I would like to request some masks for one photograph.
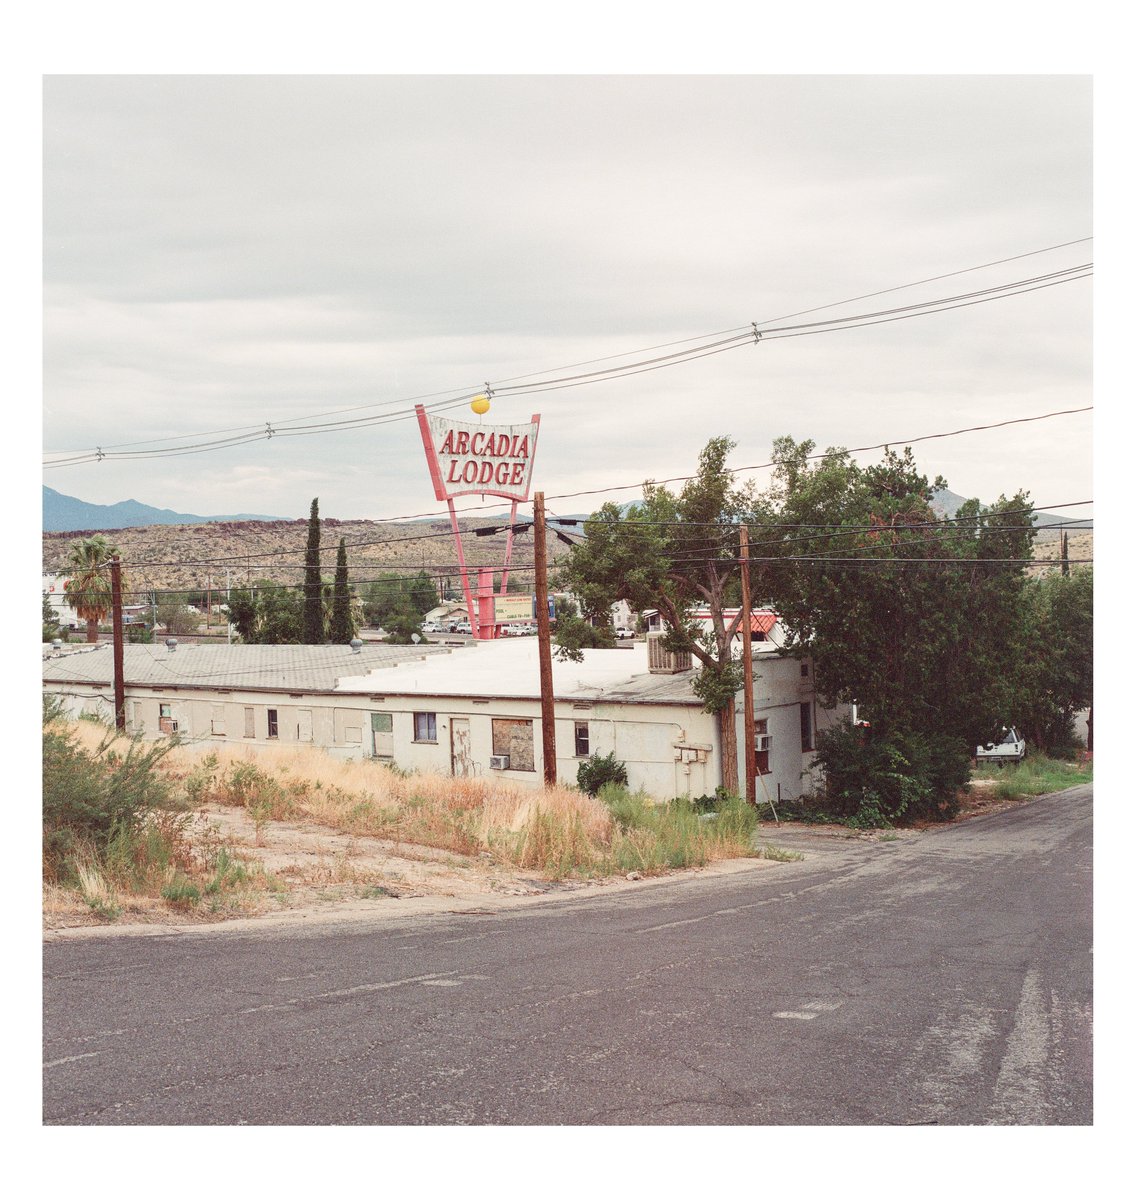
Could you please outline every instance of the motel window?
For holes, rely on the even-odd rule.
[[[811,751],[815,749],[814,738],[814,727],[812,706],[811,702],[800,703],[800,715],[801,745],[802,751]]]
[[[255,711],[253,707],[244,707],[244,737],[249,738],[255,737]]]
[[[509,769],[517,771],[535,771],[533,724],[532,720],[492,719],[492,755],[509,755]]]
[[[226,735],[226,706],[223,704],[213,704],[211,707],[211,732],[212,736],[222,737]]]
[[[172,704],[159,702],[159,731],[163,733],[171,734],[179,731],[177,725],[174,721],[172,715]]]
[[[420,742],[437,743],[436,713],[416,713],[414,715],[414,742]]]
[[[588,757],[590,753],[589,725],[587,721],[575,721],[575,757]]]
[[[268,738],[273,739],[278,738],[278,710],[270,707],[267,711],[268,733]]]

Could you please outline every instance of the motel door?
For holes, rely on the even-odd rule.
[[[372,754],[376,758],[388,761],[393,761],[393,727],[392,714],[372,712],[371,717],[372,745]]]
[[[451,730],[451,742],[452,774],[456,777],[471,777],[473,772],[470,727],[468,718],[451,718],[450,724]]]

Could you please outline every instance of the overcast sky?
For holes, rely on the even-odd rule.
[[[420,396],[444,399],[511,378],[738,328],[1068,242],[1079,244],[822,311],[808,320],[888,308],[1008,283],[1092,260],[1092,91],[1088,76],[374,76],[156,76],[48,76],[44,90],[44,448],[47,459],[96,447],[144,450],[346,410],[401,413]],[[1090,279],[949,312],[806,337],[771,339],[663,370],[495,402],[486,422],[511,423],[543,415],[534,484],[562,515],[635,492],[557,499],[565,494],[691,473],[708,437],[730,434],[735,467],[766,463],[775,436],[813,439],[821,448],[891,442],[1092,404]],[[325,517],[376,518],[437,511],[416,424],[408,419],[342,433],[281,437],[206,453],[46,469],[45,484],[97,504],[129,499],[181,511],[306,516],[313,495]],[[1091,498],[1091,414],[1085,413],[916,444],[919,465],[961,494],[989,500],[1024,487],[1041,506]]]

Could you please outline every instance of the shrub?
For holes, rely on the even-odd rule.
[[[130,857],[136,848],[151,812],[174,807],[172,784],[156,769],[171,747],[169,741],[144,745],[139,738],[124,739],[110,729],[92,754],[82,747],[73,731],[60,723],[58,707],[45,703],[43,733],[43,778],[42,811],[45,867],[60,878],[76,879],[75,853],[85,845],[101,861],[115,845],[118,857]]]
[[[604,784],[617,784],[626,787],[628,780],[625,764],[615,758],[613,751],[607,755],[600,757],[596,752],[579,764],[577,775],[577,783],[580,789],[590,795],[597,796]]]
[[[881,828],[902,820],[924,819],[945,820],[958,814],[958,795],[969,779],[969,749],[953,738],[897,729],[887,730],[854,728],[848,720],[818,736],[817,761],[824,774],[825,784],[822,805],[830,814],[857,828]]]

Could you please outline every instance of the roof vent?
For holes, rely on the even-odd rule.
[[[177,639],[174,637],[170,637],[166,639],[166,644],[168,652],[172,653],[176,650],[177,644]]]
[[[355,654],[360,654],[363,643],[358,637],[351,639],[350,645],[351,651]]]
[[[690,651],[676,652],[665,650],[662,644],[665,634],[652,634],[647,637],[648,651],[648,664],[649,672],[655,674],[675,674],[691,670],[692,663]]]
[[[61,639],[55,638],[52,642],[52,647],[55,652],[61,650],[63,644]]]

